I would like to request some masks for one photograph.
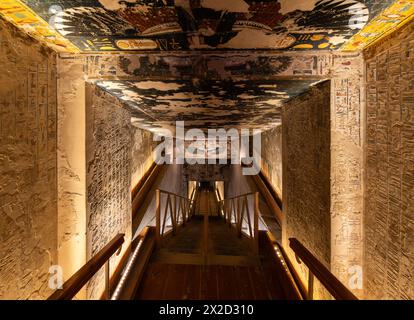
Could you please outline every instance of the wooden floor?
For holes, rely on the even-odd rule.
[[[217,215],[218,208],[218,204],[216,196],[214,191],[208,191],[204,190],[206,191],[200,191],[196,200],[196,210],[198,214],[203,216],[207,214],[211,216]]]
[[[251,300],[284,299],[283,290],[273,266],[265,258],[254,251],[252,243],[246,236],[239,237],[234,227],[230,227],[223,219],[219,218],[217,213],[218,205],[213,192],[201,191],[196,202],[196,214],[189,223],[179,229],[174,236],[170,234],[153,254],[146,269],[136,295],[136,299],[144,300]],[[204,244],[204,215],[208,215],[208,242]]]
[[[230,228],[223,220],[216,217],[209,217],[209,240],[207,258],[204,252],[203,239],[203,218],[196,216],[174,236],[170,237],[163,243],[163,247],[154,253],[144,274],[143,279],[137,293],[136,298],[140,300],[232,300],[255,299],[263,300],[272,299],[283,299],[282,291],[273,270],[253,252],[251,244],[246,237],[239,238],[234,228]]]
[[[260,266],[229,266],[213,265],[209,266],[193,265],[150,263],[136,296],[136,299],[145,300],[256,300],[283,299],[275,286],[269,286],[266,281],[263,271]]]
[[[251,243],[244,237],[238,237],[234,228],[230,228],[224,221],[224,220],[218,217],[211,216],[209,217],[208,240],[208,253],[212,255],[231,255],[236,256],[238,255],[247,256],[252,254],[252,250]],[[204,222],[202,216],[195,216],[194,218],[173,237],[169,237],[163,244],[163,250],[176,253],[200,254],[204,252],[203,234],[204,230]]]

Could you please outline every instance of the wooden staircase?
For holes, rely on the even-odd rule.
[[[218,212],[219,208],[218,203],[215,192],[214,191],[206,190],[201,190],[203,191],[199,191],[198,196],[196,200],[195,213],[195,215],[204,216],[206,215],[211,216],[218,216]]]
[[[101,299],[124,300],[138,299],[171,300],[201,299],[212,300],[230,300],[261,299],[290,300],[313,299],[313,283],[315,277],[336,300],[357,300],[356,296],[347,288],[296,238],[289,239],[289,246],[300,260],[309,270],[308,284],[307,289],[303,283],[284,249],[269,232],[259,230],[259,191],[221,200],[215,190],[197,189],[192,195],[190,199],[167,191],[155,189],[156,199],[155,227],[148,226],[131,243],[114,275],[110,277],[110,258],[120,253],[124,238],[124,234],[118,234],[82,267],[64,283],[62,288],[55,291],[47,300],[68,300],[73,298],[103,266],[105,273],[105,289]],[[273,212],[277,219],[279,212]],[[260,183],[263,188],[266,184]]]
[[[218,212],[219,206],[215,192],[206,190],[200,190],[196,199],[195,212],[190,221],[180,228],[180,231],[175,234],[168,234],[163,240],[162,245],[155,250],[143,275],[143,279],[137,291],[136,299],[151,300],[164,300],[207,299],[211,300],[276,299],[283,299],[284,294],[280,284],[269,282],[268,278],[272,277],[265,272],[273,272],[263,267],[261,257],[253,249],[250,239],[240,234],[223,219]],[[206,215],[208,218],[208,237],[204,236]]]
[[[243,237],[238,237],[234,229],[229,227],[220,217],[209,217],[209,240],[206,258],[203,247],[203,221],[201,217],[196,216],[175,236],[168,237],[163,243],[162,247],[154,252],[143,276],[143,280],[136,294],[136,299],[151,300],[170,300],[201,299],[218,300],[227,299],[232,300],[255,299],[282,299],[283,292],[274,285],[268,285],[260,257],[256,255],[252,249],[249,241]]]

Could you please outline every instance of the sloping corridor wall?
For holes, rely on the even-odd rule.
[[[306,93],[292,100],[284,106],[282,118],[283,162],[283,214],[284,222],[282,227],[283,241],[288,254],[303,278],[307,284],[307,269],[298,264],[294,253],[289,247],[289,238],[296,238],[308,248],[327,268],[331,268],[331,221],[330,206],[331,202],[330,185],[330,167],[331,163],[330,148],[330,82],[326,81],[312,88]],[[315,287],[315,297],[321,298],[328,297],[322,287],[316,282]]]
[[[365,52],[367,76],[367,118],[366,159],[366,198],[364,223],[365,243],[365,278],[366,297],[373,299],[414,299],[414,202],[413,198],[414,178],[414,21],[402,29],[393,34]]]
[[[56,54],[23,34],[14,27],[0,19],[0,63],[2,70],[0,74],[0,299],[45,299],[52,291],[48,288],[49,266],[57,263],[57,146],[57,109]]]

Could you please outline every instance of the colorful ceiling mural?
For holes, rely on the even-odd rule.
[[[73,52],[79,51],[84,52],[153,51],[170,51],[208,49],[225,49],[230,50],[257,49],[300,50],[356,50],[371,42],[394,27],[400,24],[413,14],[414,0],[264,0],[260,1],[246,0],[77,0],[1,0],[0,5],[0,14],[23,29],[52,45],[56,49]]]
[[[104,90],[116,96],[127,105],[137,126],[156,132],[164,128],[173,129],[176,121],[185,121],[186,128],[197,128],[201,129],[214,128],[259,128],[265,130],[275,126],[281,124],[281,110],[282,104],[291,98],[307,90],[314,81],[306,80],[241,81],[223,80],[187,80],[171,81],[98,81],[97,85]]]
[[[55,29],[50,26],[50,24],[41,18],[32,10],[23,3],[17,0],[0,0],[0,15],[13,24],[18,27],[31,36],[41,42],[46,44],[54,50],[60,52],[69,52],[76,53],[81,51]]]
[[[393,4],[371,20],[360,32],[355,35],[340,48],[344,51],[353,51],[360,50],[377,40],[389,34],[397,28],[409,21],[414,15],[414,0],[399,0]]]

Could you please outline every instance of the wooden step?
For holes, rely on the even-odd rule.
[[[255,266],[260,264],[260,260],[259,257],[251,255],[252,256],[222,255],[210,254],[206,256],[202,254],[194,254],[176,253],[163,249],[161,249],[154,253],[151,262],[163,263],[168,264],[176,264],[209,265],[237,266]]]
[[[209,266],[150,263],[147,269],[143,282],[136,295],[136,299],[145,300],[254,300],[283,299],[283,297],[268,288],[267,282],[260,267],[256,266],[220,266],[215,265]]]

